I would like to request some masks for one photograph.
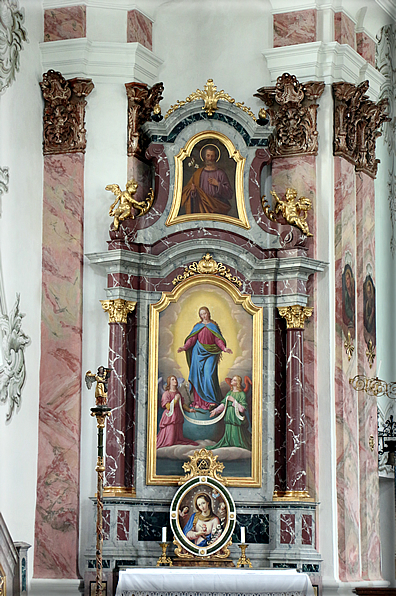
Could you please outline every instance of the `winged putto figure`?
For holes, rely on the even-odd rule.
[[[15,408],[20,406],[22,387],[24,383],[26,373],[24,353],[26,346],[30,344],[30,339],[21,329],[22,319],[25,315],[19,311],[20,294],[17,294],[15,304],[9,316],[5,315],[0,316],[0,326],[3,333],[3,338],[2,343],[4,364],[0,368],[0,401],[5,402],[9,399],[9,410],[5,420],[10,421]]]
[[[271,194],[276,200],[276,205],[274,210],[272,211],[265,198],[265,196],[262,197],[262,203],[263,209],[268,218],[273,221],[277,221],[277,216],[279,212],[288,223],[297,227],[302,231],[304,235],[308,237],[312,236],[309,230],[307,219],[308,211],[312,208],[312,204],[309,198],[303,196],[297,199],[297,190],[287,187],[284,200],[280,199],[276,192],[272,190]]]
[[[111,373],[111,369],[100,366],[95,374],[88,370],[85,376],[85,380],[87,388],[91,389],[93,383],[96,382],[95,394],[96,406],[107,405],[108,383],[109,378]]]
[[[147,198],[142,201],[137,201],[134,197],[138,188],[138,183],[133,178],[126,182],[126,190],[122,191],[117,184],[106,185],[105,190],[112,191],[116,198],[109,210],[109,216],[114,217],[114,227],[117,231],[121,222],[127,219],[134,219],[139,216],[145,215],[150,209],[154,200],[154,194],[153,189],[150,188]]]

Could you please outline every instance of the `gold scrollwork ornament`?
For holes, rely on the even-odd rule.
[[[353,340],[352,340],[350,331],[348,331],[347,336],[344,343],[344,347],[349,361],[351,360],[355,347],[354,346]]]
[[[367,344],[367,347],[366,354],[370,369],[372,368],[374,360],[376,355],[374,346],[372,340],[370,339]]]
[[[230,269],[221,263],[215,261],[210,253],[206,253],[198,263],[196,261],[185,267],[183,274],[180,274],[173,279],[172,282],[174,286],[192,276],[202,274],[215,274],[224,277],[239,287],[241,287],[242,283],[241,279],[230,272]]]
[[[183,464],[183,468],[185,471],[185,476],[180,478],[179,482],[180,486],[195,476],[208,476],[216,479],[226,486],[228,481],[222,477],[221,473],[224,469],[224,464],[218,461],[218,456],[203,448],[195,451],[193,455],[189,455],[190,461]],[[206,482],[206,478],[201,480]]]

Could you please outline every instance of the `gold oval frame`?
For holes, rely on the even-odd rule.
[[[262,426],[263,346],[263,309],[253,303],[250,295],[241,294],[237,288],[229,281],[213,274],[203,274],[188,278],[182,282],[171,292],[163,292],[160,301],[150,305],[149,353],[148,376],[148,409],[146,485],[178,485],[181,476],[156,474],[156,454],[158,383],[159,314],[171,304],[177,302],[181,295],[189,288],[202,286],[204,284],[212,285],[226,291],[236,305],[242,305],[246,312],[252,315],[252,425],[252,444],[251,477],[226,477],[227,486],[250,487],[259,488],[262,484]]]
[[[170,212],[166,222],[166,226],[192,221],[203,220],[218,221],[239,226],[245,229],[251,229],[247,217],[244,198],[243,185],[243,177],[244,167],[246,160],[235,147],[231,140],[225,135],[216,131],[203,131],[191,137],[175,157],[175,179],[173,200]],[[205,139],[215,139],[224,145],[228,152],[229,157],[233,159],[236,163],[235,182],[235,193],[238,218],[214,213],[198,213],[178,215],[180,210],[183,186],[183,161],[190,156],[196,144]]]

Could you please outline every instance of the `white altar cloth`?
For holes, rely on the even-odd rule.
[[[218,568],[167,568],[130,568],[126,570],[120,570],[116,596],[145,596],[149,595],[184,596],[200,595],[221,596],[231,594],[248,595],[305,596],[315,596],[308,574],[299,573],[295,570],[290,570]]]

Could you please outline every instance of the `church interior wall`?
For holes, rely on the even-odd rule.
[[[12,537],[34,545],[38,446],[39,386],[40,355],[43,167],[42,146],[42,119],[43,101],[38,83],[43,75],[39,44],[44,38],[43,11],[73,3],[31,0],[19,0],[25,11],[25,24],[29,40],[20,55],[21,66],[14,83],[0,96],[0,166],[10,166],[9,191],[1,196],[2,210],[0,218],[0,258],[7,309],[11,309],[18,291],[21,295],[21,311],[26,313],[22,326],[32,342],[25,350],[27,374],[20,408],[9,423],[5,423],[5,406],[1,410],[0,452],[8,455],[1,459],[0,478],[7,478],[7,491],[0,491],[0,508]],[[183,99],[210,77],[222,89],[257,112],[264,104],[253,96],[259,86],[274,84],[262,52],[273,46],[273,11],[282,14],[299,9],[299,3],[290,7],[267,1],[198,3],[175,0],[164,4],[139,0],[133,6],[154,19],[152,49],[160,63],[155,81],[164,81],[163,113],[179,99]],[[318,274],[311,286],[315,304],[316,334],[309,335],[311,377],[313,394],[317,392],[317,402],[313,399],[309,410],[310,424],[317,429],[308,439],[308,480],[310,489],[319,500],[318,549],[323,557],[322,572],[324,584],[331,585],[340,574],[337,546],[338,533],[336,485],[335,370],[335,239],[332,100],[331,88],[328,83],[320,100],[318,119],[320,151],[317,158],[306,157],[309,168],[301,167],[294,179],[283,163],[275,166],[274,185],[293,181],[302,193],[312,188],[316,195],[316,219],[315,240],[310,256],[330,264],[326,271]],[[84,254],[105,252],[108,239],[110,194],[103,189],[108,184],[117,183],[123,188],[127,178],[127,100],[124,83],[133,80],[110,74],[93,79],[95,88],[87,99],[86,115],[87,143],[84,170]],[[395,294],[394,258],[389,251],[390,224],[386,180],[381,174],[387,163],[387,157],[380,138],[377,151],[382,162],[376,182],[376,240],[377,330],[378,336],[377,369],[379,376],[389,381],[395,378],[394,362],[388,355],[394,353],[393,298]],[[106,276],[101,268],[91,265],[85,258],[83,270],[83,334],[81,371],[85,372],[108,362],[108,334],[107,315],[102,311],[99,301],[105,299]],[[81,431],[79,517],[79,569],[83,576],[87,549],[92,547],[93,504],[91,498],[95,493],[96,425],[90,414],[93,396],[83,387],[81,391]],[[119,2],[115,8],[86,0],[86,36],[91,41],[115,43],[127,39],[127,13]],[[349,0],[345,4],[348,17],[374,40],[379,28],[391,20],[376,2],[369,2],[366,13],[362,14],[360,1]],[[318,39],[332,40],[335,7],[317,11]],[[142,438],[137,463],[137,484],[145,497],[155,496],[156,489],[145,486],[145,446]],[[146,334],[149,298],[141,293],[140,329]],[[138,431],[143,437],[146,413],[143,390],[139,398]],[[390,486],[388,482],[381,494],[381,511],[391,512]],[[389,529],[382,525],[381,540],[388,553],[393,543]],[[383,560],[383,578],[390,579],[392,572],[391,556]],[[279,17],[278,46],[289,43]],[[33,573],[34,546],[29,551],[29,579]],[[235,498],[247,498],[247,491],[237,489]],[[270,481],[264,488],[265,497],[271,493]],[[272,454],[267,454],[268,467],[271,472]],[[134,517],[131,533],[135,532],[137,521]],[[147,547],[148,562],[154,551]],[[174,489],[164,488],[167,498]],[[141,336],[143,350],[148,340]],[[77,75],[63,72],[66,79]],[[143,386],[145,378],[142,370],[140,381]],[[204,128],[197,126],[187,134]]]

